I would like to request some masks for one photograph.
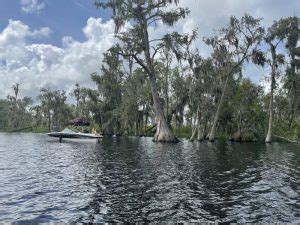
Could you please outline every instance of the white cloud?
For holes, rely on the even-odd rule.
[[[42,28],[37,30],[33,30],[22,22],[10,20],[8,25],[0,34],[0,98],[6,96],[9,91],[9,87],[15,82],[21,83],[23,95],[37,96],[41,87],[50,87],[70,90],[77,81],[83,85],[91,85],[90,74],[99,70],[103,56],[101,55],[114,43],[114,25],[112,19],[104,23],[101,19],[93,18],[89,18],[86,25],[82,31],[86,37],[86,41],[79,42],[70,37],[65,37],[62,39],[63,47],[43,44],[30,44],[29,40],[47,36],[51,34],[50,28]],[[187,18],[181,21],[172,28],[164,26],[163,27],[159,21],[156,27],[152,27],[149,31],[151,37],[156,38],[167,32],[175,30],[179,32],[185,33],[193,28],[198,27],[198,39],[195,45],[199,48],[201,55],[208,56],[211,49],[202,42],[202,37],[214,34],[214,29],[218,29],[227,24],[231,15],[239,17],[247,12],[255,17],[263,17],[262,25],[269,26],[273,21],[283,17],[300,15],[300,0],[291,0],[287,3],[280,0],[253,0],[249,1],[233,0],[211,0],[207,1],[195,0],[181,0],[180,6],[190,8],[191,12]],[[40,0],[20,0],[22,5],[22,10],[26,12],[37,12],[45,7],[45,3]],[[252,66],[245,66],[245,75],[251,78],[258,83],[268,71]]]
[[[7,69],[12,70],[10,69],[18,68],[23,65],[28,63],[31,59],[31,53],[27,49],[26,42],[27,38],[36,38],[48,36],[52,31],[48,28],[44,27],[38,30],[31,31],[29,27],[21,22],[22,21],[17,21],[9,20],[9,24],[0,34],[0,61],[5,62]],[[4,66],[0,66],[0,70],[2,70]]]
[[[225,26],[229,23],[230,16],[235,16],[239,18],[247,13],[256,18],[262,18],[261,25],[267,29],[274,21],[284,17],[295,16],[300,16],[300,0],[294,0],[285,1],[279,0],[253,0],[249,1],[237,0],[180,0],[179,6],[190,9],[190,14],[184,19],[179,21],[172,29],[158,24],[158,28],[156,31],[149,33],[153,36],[157,37],[157,32],[162,33],[168,31],[175,30],[182,33],[186,33],[197,27],[198,29],[198,38],[195,45],[199,50],[201,55],[205,57],[209,56],[211,49],[202,40],[203,37],[207,37],[215,34],[217,30]],[[244,75],[257,83],[264,79],[270,73],[267,67],[263,69],[259,67],[251,64],[244,67]]]
[[[43,37],[48,37],[52,32],[53,31],[49,28],[47,27],[43,27],[37,30],[32,31],[29,36],[36,38]]]
[[[199,42],[197,44],[199,48],[205,50],[202,52],[203,56],[207,54],[205,45],[202,41],[202,38],[213,34],[217,30],[229,23],[229,17],[232,16],[240,17],[247,13],[256,18],[263,18],[260,24],[266,27],[271,25],[274,20],[277,20],[283,17],[294,16],[300,16],[300,0],[294,0],[285,1],[279,0],[253,0],[249,1],[237,0],[208,0],[204,1],[198,0],[181,0],[179,6],[190,9],[190,13],[187,18],[179,22],[177,26],[180,31],[184,32],[191,26],[197,25],[198,29]]]
[[[46,5],[45,2],[41,2],[38,0],[20,0],[21,8],[22,11],[26,13],[38,13],[43,9],[44,9]]]
[[[10,90],[9,89],[13,83],[17,82],[21,84],[21,88],[23,95],[28,95],[34,97],[38,94],[41,87],[50,87],[70,91],[75,83],[78,82],[84,85],[91,85],[90,74],[99,70],[103,53],[113,44],[114,36],[114,24],[111,20],[104,23],[101,19],[89,18],[86,26],[82,29],[86,37],[86,41],[82,42],[75,41],[70,37],[63,37],[63,48],[52,45],[42,44],[29,44],[28,39],[34,37],[36,38],[42,35],[49,35],[49,30],[45,28],[33,31],[26,25],[19,21],[10,20],[8,25],[0,34],[0,81],[0,97],[5,97]]]

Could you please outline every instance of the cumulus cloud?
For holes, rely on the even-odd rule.
[[[44,27],[38,30],[31,30],[28,26],[24,24],[20,21],[9,20],[9,24],[0,34],[0,61],[5,62],[4,64],[7,70],[11,70],[19,68],[19,67],[27,64],[31,60],[31,56],[30,51],[27,50],[28,46],[27,47],[26,43],[27,38],[35,38],[44,37],[48,36],[52,31],[48,28]],[[0,71],[3,71],[4,65],[0,66]]]
[[[190,14],[185,19],[181,20],[172,27],[164,26],[158,22],[155,29],[151,30],[150,34],[154,36],[158,36],[166,32],[177,31],[180,33],[188,33],[197,28],[199,37],[195,45],[200,49],[200,54],[206,57],[210,54],[211,50],[202,40],[203,37],[207,37],[216,34],[217,30],[227,25],[229,21],[230,16],[234,16],[238,18],[242,17],[246,13],[251,15],[256,18],[262,18],[261,25],[267,28],[272,24],[274,20],[277,20],[283,17],[295,16],[300,15],[300,0],[291,0],[287,3],[280,0],[253,0],[249,1],[233,0],[209,0],[204,1],[198,0],[179,0],[179,6],[181,7],[190,9]],[[173,9],[173,6],[169,7]]]
[[[44,9],[46,5],[45,2],[42,2],[38,0],[20,0],[21,8],[22,11],[26,13],[38,13],[43,9]]]
[[[59,47],[47,44],[30,44],[28,40],[33,37],[36,38],[44,35],[49,35],[49,30],[45,28],[33,31],[26,25],[19,21],[10,20],[8,25],[0,34],[0,81],[0,96],[5,98],[12,84],[16,82],[20,83],[24,95],[35,96],[39,93],[39,89],[43,87],[50,87],[70,91],[75,83],[78,82],[84,85],[91,85],[90,74],[98,70],[101,62],[103,53],[113,44],[114,36],[114,24],[111,20],[104,23],[101,19],[93,18],[89,18],[86,25],[83,29],[87,41],[81,42],[76,41],[69,37],[63,37],[63,47]]]
[[[32,31],[29,36],[31,36],[35,38],[40,37],[48,37],[52,32],[53,31],[49,28],[47,27],[43,27],[37,30]]]
[[[195,27],[198,27],[198,35],[199,37],[195,45],[199,48],[200,54],[206,57],[210,54],[211,50],[202,40],[203,37],[210,36],[217,32],[217,29],[221,28],[229,23],[229,17],[232,16],[239,18],[246,13],[251,15],[256,18],[261,18],[261,25],[266,28],[272,25],[273,21],[281,18],[293,16],[300,16],[300,0],[294,0],[285,1],[279,0],[253,0],[249,1],[233,0],[211,0],[207,1],[195,0],[183,0],[178,4],[182,7],[190,9],[190,14],[186,19],[182,20],[177,24],[175,29],[180,32],[186,33]],[[262,85],[268,90],[269,83],[265,82],[270,74],[269,68],[263,68],[250,64],[244,66],[244,70],[243,74],[248,77],[253,81]]]
[[[256,18],[262,18],[261,25],[268,28],[274,21],[283,17],[296,16],[300,16],[300,0],[291,0],[287,2],[280,0],[253,0],[249,1],[233,0],[222,0],[224,1],[216,0],[203,1],[193,0],[185,0],[179,2],[181,7],[190,9],[190,15],[185,19],[180,21],[177,27],[181,32],[186,33],[190,27],[198,26],[198,33],[199,39],[197,46],[201,49],[203,49],[202,54],[207,55],[207,48],[202,41],[202,37],[206,37],[214,34],[217,30],[228,24],[230,16],[234,16],[239,18],[246,13],[251,15]]]
[[[62,39],[62,47],[45,44],[32,44],[32,39],[50,36],[52,31],[48,28],[42,28],[34,30],[20,21],[16,21],[10,20],[6,28],[0,34],[0,97],[5,97],[9,91],[9,87],[15,82],[21,83],[24,95],[37,96],[41,87],[52,87],[58,89],[70,90],[76,82],[86,85],[91,85],[90,74],[99,70],[104,52],[114,43],[114,25],[112,20],[105,22],[98,18],[88,18],[86,26],[81,30],[86,37],[86,40],[82,42],[76,41],[71,37],[67,36]],[[300,15],[300,4],[299,0],[291,0],[287,3],[280,0],[253,0],[249,1],[233,0],[211,0],[207,1],[193,0],[181,0],[179,6],[187,7],[192,11],[186,19],[182,20],[173,27],[163,26],[159,21],[156,26],[149,29],[150,36],[153,38],[159,37],[165,33],[176,30],[181,33],[186,33],[193,29],[198,28],[198,39],[195,45],[199,48],[200,52],[203,56],[208,56],[210,52],[210,48],[203,43],[202,37],[213,35],[215,30],[228,24],[230,15],[241,17],[244,13],[248,13],[255,17],[264,18],[261,25],[268,26],[274,21],[282,17]],[[252,65],[246,65],[244,74],[253,80],[258,83],[269,72]],[[20,0],[22,6],[22,10],[26,12],[37,12],[45,7],[45,3],[41,0]]]

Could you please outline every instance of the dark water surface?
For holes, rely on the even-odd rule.
[[[151,138],[106,138],[97,143],[96,141],[84,142],[65,141],[61,143],[42,134],[8,134],[0,133],[0,222],[65,222],[170,221],[209,222],[213,221],[228,222],[300,222],[300,145],[275,143],[270,145],[246,143],[192,143],[185,141],[176,145],[152,143]]]

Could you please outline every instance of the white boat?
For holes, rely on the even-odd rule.
[[[102,135],[90,133],[86,133],[76,132],[67,128],[59,132],[51,132],[46,134],[49,136],[54,137],[58,137],[61,142],[62,138],[78,138],[95,139],[99,139],[103,137]]]

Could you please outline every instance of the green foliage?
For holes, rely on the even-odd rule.
[[[20,86],[19,84],[15,84],[12,86],[13,92],[14,90],[14,95],[8,95],[7,98],[9,104],[9,108],[7,120],[8,120],[6,125],[7,125],[6,129],[10,131],[14,131],[14,130],[30,126],[32,122],[31,114],[30,114],[29,110],[32,103],[32,99],[31,98],[26,96],[23,98],[19,98]]]
[[[61,129],[67,126],[69,120],[75,117],[83,117],[89,120],[91,124],[90,128],[78,128],[82,132],[89,132],[93,128],[104,134],[138,135],[153,136],[156,131],[157,110],[154,105],[158,98],[167,122],[177,136],[183,138],[189,138],[195,127],[201,128],[206,136],[211,128],[223,94],[224,100],[216,123],[217,137],[223,139],[233,139],[239,141],[263,140],[267,132],[271,98],[273,101],[273,133],[291,139],[299,137],[300,129],[300,92],[300,75],[296,71],[295,56],[298,31],[296,17],[282,18],[266,30],[260,25],[260,20],[246,14],[240,18],[231,17],[227,26],[220,29],[215,36],[203,39],[212,49],[212,54],[205,58],[195,46],[198,37],[197,29],[183,35],[176,32],[170,33],[158,39],[150,40],[148,30],[157,20],[170,26],[189,14],[189,9],[166,7],[179,1],[163,0],[108,0],[95,3],[99,8],[112,8],[116,29],[117,44],[104,54],[104,59],[100,71],[91,75],[92,80],[98,87],[94,89],[86,88],[77,83],[70,95],[74,104],[68,104],[66,91],[43,88],[39,96],[37,105],[33,105],[30,97],[19,98],[20,84],[13,85],[11,94],[6,99],[0,100],[0,131],[11,130],[33,125],[33,132],[42,133],[48,131],[53,126],[57,126]],[[272,70],[273,92],[265,93],[262,87],[242,77],[243,66],[247,63],[252,63],[262,66],[269,66]],[[286,47],[286,57],[276,51],[279,43]],[[279,76],[283,77],[283,87],[276,90],[276,80]],[[269,47],[269,52],[264,52],[260,49],[263,39]],[[279,66],[287,65],[283,74]],[[123,29],[126,22],[131,25]]]
[[[144,135],[147,137],[153,137],[153,135],[154,135],[156,130],[156,126],[150,125],[152,126],[146,126],[145,128]]]
[[[116,32],[118,32],[124,25],[126,21],[132,20],[138,23],[143,19],[146,19],[148,23],[152,23],[153,21],[160,20],[164,23],[171,26],[181,18],[185,18],[185,17],[190,11],[187,9],[180,8],[168,10],[168,11],[164,10],[167,6],[173,3],[177,4],[180,0],[117,0],[119,1],[111,0],[107,1],[96,1],[95,3],[96,7],[101,8],[111,8],[113,11],[113,18],[115,22],[116,26]]]
[[[44,127],[34,127],[32,130],[33,133],[47,133],[48,132],[48,128]]]
[[[189,126],[183,126],[174,128],[173,127],[175,135],[181,138],[188,138],[186,139],[190,138],[190,137],[192,133],[192,128]]]
[[[95,73],[91,75],[92,80],[97,84],[98,90],[97,97],[90,95],[92,102],[94,99],[95,105],[100,101],[99,105],[101,113],[100,118],[100,123],[102,127],[103,132],[107,134],[112,134],[116,131],[117,133],[120,129],[120,119],[118,113],[118,108],[121,103],[122,99],[122,89],[123,73],[120,68],[121,64],[119,58],[119,56],[112,51],[108,51],[104,56],[103,65],[101,69],[102,74],[100,75]]]
[[[10,106],[9,102],[6,100],[4,100],[0,99],[0,131],[4,131],[8,129],[8,123],[9,113],[10,109],[9,111]]]
[[[67,97],[65,91],[62,91],[58,90],[52,91],[49,89],[43,88],[42,90],[41,88],[41,93],[38,97],[41,103],[40,108],[35,108],[36,110],[36,117],[42,117],[45,119],[42,121],[42,126],[47,126],[49,131],[50,131],[52,127],[58,127],[59,129],[63,129],[71,118],[72,118],[72,107],[66,104]],[[41,125],[41,124],[38,123],[37,126]],[[41,122],[39,119],[38,122]]]

